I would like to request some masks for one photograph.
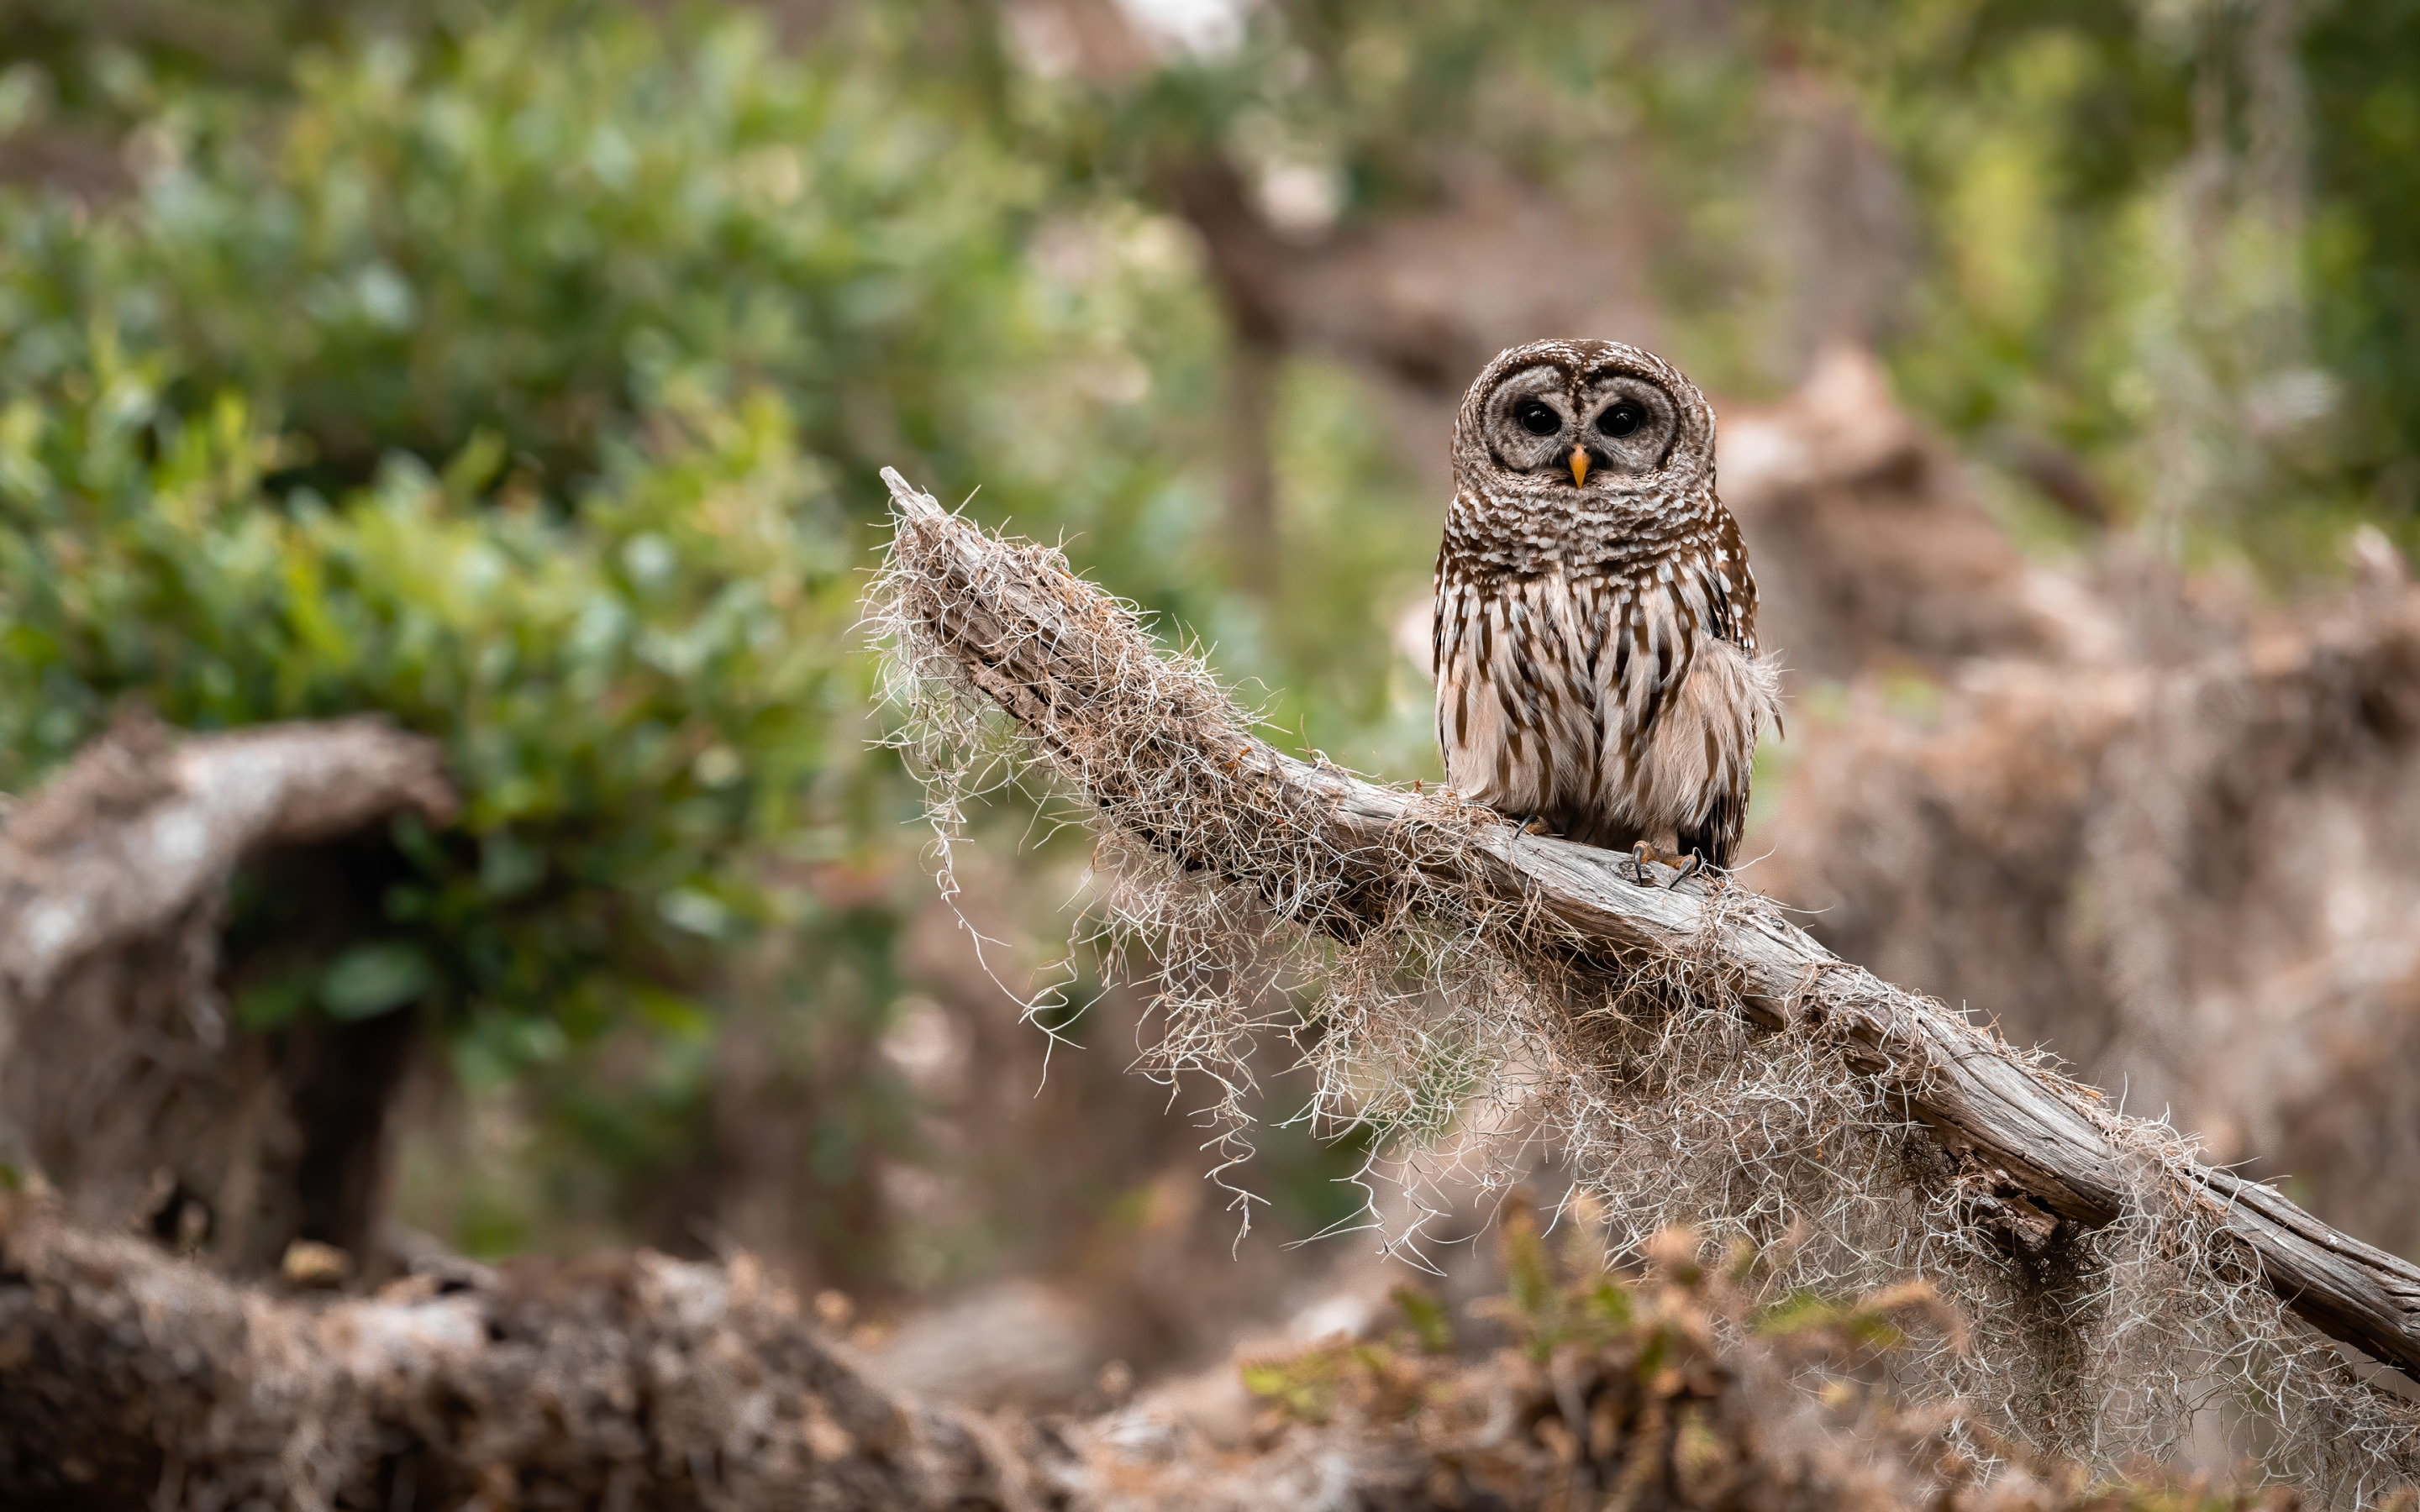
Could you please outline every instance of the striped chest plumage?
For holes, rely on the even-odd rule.
[[[1759,725],[1775,708],[1774,674],[1755,655],[1755,592],[1738,529],[1713,491],[1710,410],[1702,416],[1702,467],[1656,467],[1635,486],[1584,486],[1591,449],[1582,441],[1568,459],[1569,480],[1466,465],[1487,395],[1475,385],[1457,440],[1458,487],[1436,569],[1434,640],[1439,739],[1451,786],[1467,796],[1584,842],[1625,848],[1639,841],[1727,865],[1737,841]],[[1489,372],[1536,373],[1528,347],[1497,360]],[[1557,348],[1608,347],[1618,360],[1636,353],[1608,344],[1548,344]],[[1685,414],[1675,418],[1675,441],[1696,440]],[[1544,437],[1545,417],[1532,415],[1525,430]],[[1533,378],[1532,392],[1554,392]]]

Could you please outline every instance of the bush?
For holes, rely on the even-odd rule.
[[[489,482],[556,489],[598,467],[601,440],[631,426],[668,382],[701,383],[727,399],[766,385],[788,393],[809,449],[858,470],[909,446],[949,448],[954,369],[981,361],[1016,273],[1016,213],[1035,198],[1036,177],[838,48],[784,59],[755,23],[724,18],[688,36],[630,14],[533,4],[464,27],[301,54],[289,100],[152,81],[130,61],[125,90],[145,116],[128,148],[140,172],[131,203],[95,214],[64,200],[11,207],[0,318],[8,332],[5,377],[14,384],[53,381],[87,362],[95,338],[175,356],[167,402],[189,410],[231,389],[256,395],[298,442],[272,483],[363,483],[396,448],[439,464],[484,427],[510,460]]]
[[[861,783],[860,691],[839,650],[855,599],[835,501],[778,399],[759,393],[737,408],[676,401],[649,415],[649,440],[608,449],[596,482],[562,515],[535,502],[483,505],[480,491],[504,461],[502,443],[481,437],[439,474],[397,453],[372,486],[331,503],[305,488],[276,499],[262,488],[283,448],[233,396],[190,421],[161,405],[157,371],[103,351],[103,363],[48,406],[21,395],[0,418],[0,774],[19,788],[79,744],[124,699],[141,699],[176,724],[203,728],[376,709],[443,738],[467,801],[459,836],[402,835],[414,875],[383,901],[414,979],[462,1020],[518,1019],[520,1042],[544,1045],[543,1023],[588,1035],[630,1006],[675,1021],[715,951],[753,922],[798,923],[811,908],[801,889],[768,887],[772,858],[826,859],[848,849]],[[256,1021],[293,1011],[290,994],[251,1006]]]

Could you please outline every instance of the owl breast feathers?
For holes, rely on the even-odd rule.
[[[1756,593],[1737,525],[1714,493],[1714,413],[1697,388],[1673,366],[1642,349],[1603,340],[1539,342],[1503,352],[1473,383],[1459,410],[1452,445],[1456,486],[1435,577],[1434,640],[1438,734],[1450,784],[1466,796],[1581,842],[1628,850],[1639,842],[1728,867],[1745,819],[1759,726],[1779,715],[1776,672],[1755,647]]]

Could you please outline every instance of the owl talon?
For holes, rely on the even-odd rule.
[[[1676,890],[1681,882],[1699,872],[1705,865],[1703,854],[1693,852],[1670,880],[1665,885],[1667,890]]]
[[[1648,861],[1655,854],[1652,846],[1647,841],[1640,841],[1634,845],[1631,855],[1633,869],[1632,880],[1636,886],[1646,887],[1652,886],[1652,880],[1646,870]]]

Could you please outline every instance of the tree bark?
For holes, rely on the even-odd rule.
[[[793,1300],[747,1261],[721,1269],[646,1254],[412,1277],[372,1298],[317,1303],[240,1286],[134,1239],[99,1235],[64,1224],[48,1205],[20,1196],[0,1204],[0,1504],[69,1512],[141,1506],[406,1509],[537,1505],[685,1508],[1007,1507],[1028,1504],[975,1422],[886,1396],[803,1326]]]
[[[1274,877],[1345,874],[1328,906],[1306,911],[1311,923],[1341,933],[1376,920],[1354,917],[1353,899],[1391,897],[1404,872],[1452,865],[1437,881],[1531,913],[1576,949],[1614,959],[1638,954],[1714,956],[1733,980],[1744,1012],[1761,1028],[1807,1022],[1838,1038],[1860,1070],[1925,1123],[1965,1169],[1987,1176],[2019,1232],[2060,1220],[2098,1227],[2122,1215],[2132,1195],[2116,1134],[2126,1126],[2095,1091],[2026,1061],[2000,1038],[1937,1002],[1894,986],[1838,958],[1770,909],[1731,910],[1710,940],[1702,898],[1631,881],[1628,857],[1488,823],[1471,825],[1466,809],[1292,758],[1249,735],[1230,707],[1154,710],[1155,740],[1128,752],[1115,774],[1069,763],[1100,782],[1186,794],[1187,811],[1251,826],[1249,856],[1217,823],[1140,837],[1184,861],[1257,885]],[[1083,748],[1086,721],[1138,717],[1121,706],[1117,671],[1156,654],[1098,590],[998,542],[886,470],[898,524],[894,568],[914,585],[900,603],[976,687],[1050,750],[1074,755]],[[2222,1232],[2256,1256],[2265,1283],[2299,1316],[2326,1334],[2420,1379],[2420,1268],[2328,1227],[2272,1189],[2193,1161],[2168,1159],[2166,1175],[2206,1201]],[[1097,789],[1091,795],[1113,809],[1119,792]]]
[[[299,1026],[279,1043],[233,1024],[221,970],[225,886],[239,864],[274,851],[295,859],[408,810],[442,823],[455,808],[436,744],[371,718],[278,726],[178,740],[154,719],[124,719],[12,814],[0,836],[0,1160],[54,1183],[79,1216],[108,1229],[147,1223],[163,1238],[241,1270],[271,1268],[295,1236],[334,1242],[362,1257],[380,1182],[384,1113],[410,1054],[410,1010],[356,1023]],[[316,907],[333,892],[323,869],[264,872],[267,885],[300,887]]]

